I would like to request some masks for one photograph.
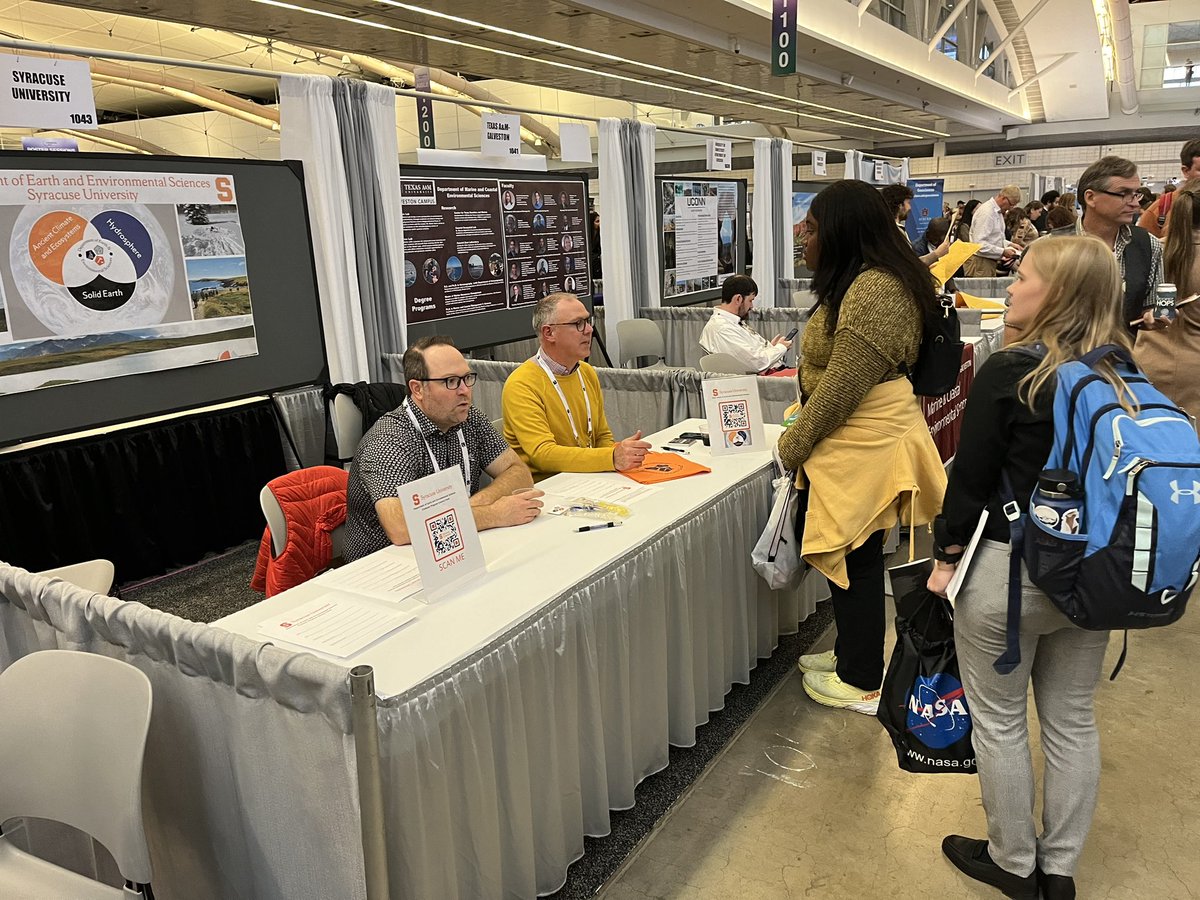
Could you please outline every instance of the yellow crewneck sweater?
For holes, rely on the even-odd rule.
[[[573,374],[557,377],[568,403],[583,447],[576,440],[562,402],[550,380],[535,360],[527,360],[508,377],[503,388],[504,437],[530,469],[536,482],[558,472],[592,472],[613,471],[613,437],[605,416],[600,385],[594,368],[583,362]],[[587,415],[583,392],[584,385],[591,405],[593,433],[590,443],[587,427]]]

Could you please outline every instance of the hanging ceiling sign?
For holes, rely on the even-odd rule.
[[[417,97],[416,104],[419,148],[428,150],[436,148],[433,100],[427,97]],[[430,72],[428,67],[415,67],[414,72],[414,86],[416,90],[425,93],[430,93]]]
[[[813,171],[815,176],[827,176],[826,157],[826,151],[814,151],[812,155],[813,165]]]
[[[772,75],[779,76],[796,74],[796,49],[797,28],[796,23],[798,0],[773,0],[772,37]]]
[[[731,171],[732,155],[732,141],[720,139],[707,139],[707,169],[711,171]]]
[[[89,64],[85,61],[0,55],[0,126],[21,126],[52,129],[56,128],[95,129],[98,125]]]

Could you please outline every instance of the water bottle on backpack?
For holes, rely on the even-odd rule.
[[[1043,525],[1052,530],[1066,534],[1075,535],[1081,532],[1083,520],[1083,496],[1077,475],[1068,469],[1043,469],[1040,474],[1031,501],[1031,511]]]

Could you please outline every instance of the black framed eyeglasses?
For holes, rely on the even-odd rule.
[[[455,391],[462,385],[469,387],[473,387],[478,378],[478,373],[471,372],[464,375],[454,375],[441,378],[429,378],[419,379],[420,381],[430,383],[435,382],[442,383],[449,391]]]
[[[1119,199],[1127,203],[1131,199],[1140,199],[1140,192],[1136,190],[1126,190],[1118,192],[1096,189],[1096,193],[1102,193]]]
[[[572,322],[560,323],[549,323],[551,327],[558,326],[573,326],[577,331],[581,333],[585,332],[588,327],[594,327],[594,318],[590,316]]]

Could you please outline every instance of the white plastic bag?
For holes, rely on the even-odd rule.
[[[795,523],[798,505],[798,492],[794,485],[795,477],[793,473],[784,472],[780,477],[774,480],[774,497],[771,511],[766,526],[752,552],[752,561],[754,568],[773,590],[793,589],[799,586],[806,567],[800,557],[800,547],[795,531]]]

